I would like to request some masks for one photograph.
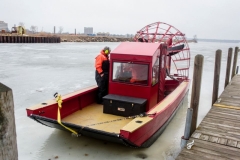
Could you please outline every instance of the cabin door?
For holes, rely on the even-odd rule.
[[[167,45],[163,44],[160,47],[159,65],[159,82],[158,97],[158,102],[159,102],[164,99],[165,95],[164,94],[165,90],[165,86],[166,70],[166,61],[167,49]]]

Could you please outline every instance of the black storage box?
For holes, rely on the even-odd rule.
[[[137,98],[132,97],[110,94],[103,97],[103,113],[111,114],[116,115],[127,117],[130,116],[139,115],[140,113],[144,113],[145,111],[147,99]]]

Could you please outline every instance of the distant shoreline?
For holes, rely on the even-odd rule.
[[[52,34],[25,34],[23,37],[60,37],[60,41],[63,42],[123,42],[127,41],[132,42],[135,40],[132,38],[117,37],[103,36],[95,36],[77,35],[70,35]],[[23,35],[13,34],[0,34],[0,36],[11,37],[11,36],[18,37],[22,37],[22,36]]]
[[[215,42],[228,43],[240,43],[240,40],[222,40],[218,39],[220,40],[216,39],[197,39],[197,41],[204,42]]]
[[[132,38],[117,37],[109,36],[96,36],[78,35],[71,35],[55,34],[51,34],[42,33],[38,34],[28,34],[23,36],[40,37],[60,37],[62,43],[63,42],[126,42],[124,41],[134,42],[134,39]],[[188,44],[189,43],[206,42],[211,42],[228,43],[240,43],[240,40],[231,40],[213,39],[187,39]],[[19,36],[21,35],[13,34],[1,34],[0,32],[0,36]]]
[[[121,42],[128,41],[132,42],[134,41],[133,38],[128,38],[116,37],[112,37],[108,36],[110,37],[98,36],[89,36],[73,35],[60,35],[61,41],[62,42]]]

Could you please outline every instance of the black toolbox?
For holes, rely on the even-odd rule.
[[[130,116],[139,115],[140,113],[144,113],[145,111],[147,99],[137,98],[125,96],[116,95],[112,94],[109,94],[103,97],[103,113],[111,114],[116,115],[127,117]]]

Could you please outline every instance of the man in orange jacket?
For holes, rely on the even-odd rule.
[[[110,63],[109,60],[110,48],[106,46],[99,54],[95,59],[95,69],[96,67],[95,79],[97,83],[98,87],[97,102],[97,103],[101,104],[102,102],[102,97],[104,97],[108,92],[108,87],[109,71],[109,67]]]

